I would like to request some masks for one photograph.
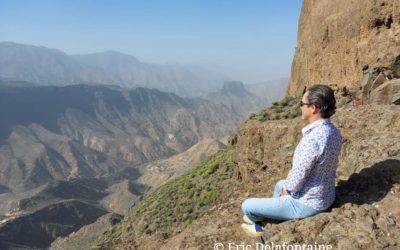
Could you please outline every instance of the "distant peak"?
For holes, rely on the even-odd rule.
[[[103,53],[103,54],[118,55],[127,55],[125,54],[124,54],[118,51],[114,50],[108,50],[101,53]]]
[[[136,61],[134,62],[139,62],[139,60],[135,57],[131,55],[127,54],[125,54],[121,52],[114,50],[108,50],[106,51],[92,54],[88,54],[89,56],[92,55],[98,56],[102,56],[119,59],[125,60]]]
[[[241,96],[245,94],[248,94],[248,92],[244,86],[244,85],[242,82],[238,81],[226,81],[228,82],[224,82],[223,86],[222,91],[224,94],[232,94],[237,96]]]

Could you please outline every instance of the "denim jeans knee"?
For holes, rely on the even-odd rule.
[[[253,209],[255,204],[257,204],[257,198],[249,198],[244,201],[243,202],[241,206],[242,211],[244,215],[245,215],[250,219],[255,222],[260,221],[262,221],[264,218],[256,216],[253,215],[252,212]]]
[[[273,198],[274,197],[278,197],[278,195],[281,189],[285,184],[285,180],[279,180],[276,184],[274,190]]]
[[[319,211],[305,205],[294,199],[288,195],[284,196],[271,198],[250,198],[245,200],[242,204],[242,210],[245,215],[254,221],[261,221],[267,218],[278,220],[286,220],[302,218],[308,217],[317,214]]]

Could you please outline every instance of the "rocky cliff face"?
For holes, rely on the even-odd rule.
[[[399,72],[400,50],[400,1],[382,0],[348,1],[344,0],[304,0],[298,28],[298,43],[292,65],[291,77],[287,91],[287,95],[301,95],[305,87],[317,83],[325,83],[339,89],[345,87],[354,91],[361,90],[369,79],[370,85],[382,71],[386,81],[395,78],[400,78]],[[369,93],[364,96],[364,103],[368,103]],[[387,103],[392,100],[394,94],[390,94],[390,99],[383,102]],[[399,90],[396,84],[395,90],[390,89],[391,92]],[[368,85],[366,92],[371,91]]]

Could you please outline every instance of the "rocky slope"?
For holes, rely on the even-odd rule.
[[[164,184],[169,180],[186,172],[193,167],[202,162],[222,149],[226,148],[226,145],[215,139],[206,138],[202,140],[183,152],[166,159],[153,161],[137,166],[139,178],[135,179],[134,182],[125,180],[110,187],[109,190],[108,195],[102,199],[102,204],[111,211],[124,215],[128,212],[130,208],[139,202],[143,194],[151,192],[158,187]]]
[[[141,166],[139,168],[141,175],[137,182],[151,189],[147,192],[152,192],[164,184],[169,180],[173,178],[181,175],[187,172],[192,172],[191,168],[203,163],[207,163],[209,157],[215,154],[221,149],[226,148],[225,145],[218,141],[210,139],[204,139],[186,151],[164,160],[155,161]],[[94,223],[83,227],[67,237],[60,237],[51,245],[51,249],[89,249],[92,244],[99,238],[114,224],[110,216],[116,216],[111,214],[108,214],[101,217]],[[112,202],[111,204],[116,206],[110,210],[119,212],[115,207],[120,207],[121,214],[126,214],[127,210],[133,206],[139,204],[140,200],[126,199],[124,195],[118,193],[112,195],[111,199],[115,197],[118,202]],[[135,204],[131,202],[135,200]]]
[[[67,237],[60,237],[55,240],[51,245],[50,249],[57,250],[69,250],[86,249],[90,249],[94,242],[111,227],[116,224],[120,222],[122,218],[120,215],[110,213],[100,217],[96,222],[89,225],[83,227],[79,230],[71,234]]]
[[[221,142],[217,140],[209,139],[204,139],[187,150],[179,154],[173,156],[167,159],[155,161],[139,166],[138,168],[141,174],[137,181],[139,183],[143,185],[152,189],[156,188],[160,186],[170,179],[177,176],[181,175],[189,169],[202,162],[207,160],[208,157],[213,155],[222,149],[226,148],[226,145]]]
[[[92,223],[99,217],[107,213],[105,210],[100,207],[77,200],[70,200],[56,203],[39,210],[33,214],[17,218],[11,223],[7,223],[0,228],[0,249],[11,249],[19,247],[23,248],[27,248],[27,246],[39,248],[45,248],[60,235],[67,235],[78,229],[84,225]]]
[[[268,243],[330,244],[339,249],[398,249],[400,240],[400,226],[398,222],[400,218],[400,178],[400,106],[388,105],[364,105],[356,108],[349,104],[339,109],[332,119],[333,123],[339,128],[344,139],[337,177],[337,200],[330,210],[309,218],[284,222],[268,221],[266,237]],[[178,194],[188,191],[184,184],[175,190],[170,189],[185,179],[190,178],[197,180],[204,178],[199,172],[206,171],[207,167],[200,168],[182,177],[174,180],[143,200],[142,205],[132,210],[121,223],[103,236],[103,242],[100,246],[105,249],[205,249],[212,248],[217,241],[227,246],[230,241],[236,244],[255,244],[240,230],[241,216],[240,204],[248,196],[271,196],[276,181],[285,178],[290,168],[294,149],[301,137],[301,128],[306,124],[299,118],[292,119],[260,121],[250,120],[240,126],[237,135],[237,144],[224,159],[231,159],[230,172],[225,182],[210,182],[209,190],[220,189],[224,190],[223,194],[219,193],[214,200],[205,207],[206,211],[198,212],[197,219],[188,223],[180,222],[179,216],[170,222],[163,216],[174,213],[174,207],[165,207],[161,215],[151,214],[147,209],[168,203],[173,196],[174,204],[181,204],[181,216],[185,216],[184,211],[198,211],[195,202],[184,203],[189,198]],[[202,197],[207,191],[203,185],[203,181],[194,182],[194,190],[200,193],[195,197]],[[208,178],[217,178],[225,168],[224,163],[220,163]],[[154,220],[160,220],[160,224],[154,225]]]
[[[298,95],[302,93],[305,86],[316,83],[325,83],[340,88],[345,87],[357,90],[362,87],[364,78],[371,78],[365,74],[372,74],[373,81],[379,73],[384,72],[387,79],[400,78],[399,66],[400,54],[400,2],[396,0],[370,0],[362,1],[328,0],[315,1],[311,0],[304,0],[298,27],[298,42],[294,57],[287,95]]]

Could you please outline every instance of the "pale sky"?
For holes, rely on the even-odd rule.
[[[10,41],[59,49],[69,54],[82,54],[114,50],[135,56],[142,62],[161,63],[196,64],[205,65],[246,83],[260,82],[289,76],[297,38],[297,25],[301,7],[301,0],[253,0],[249,1],[239,0],[155,0],[151,1],[123,0],[37,0],[33,1],[17,0],[0,0],[0,41]]]

